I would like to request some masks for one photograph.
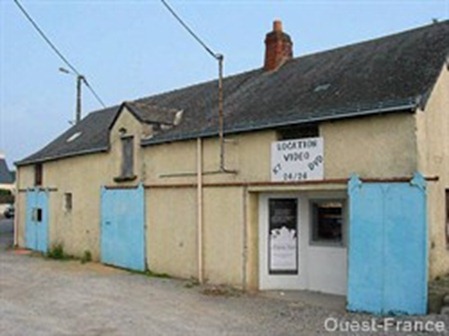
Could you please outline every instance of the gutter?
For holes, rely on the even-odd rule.
[[[56,160],[68,158],[90,154],[105,152],[109,152],[109,146],[105,146],[107,147],[98,147],[96,148],[83,150],[75,152],[67,153],[66,154],[49,156],[34,160],[25,160],[19,161],[14,163],[17,167],[29,165],[38,163],[42,163],[52,161],[56,161]]]

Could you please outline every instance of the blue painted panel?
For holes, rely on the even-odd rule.
[[[426,217],[426,200],[424,191],[418,187],[403,183],[393,185],[386,196],[385,203],[386,210],[385,233],[385,248],[384,303],[383,312],[390,313],[425,314],[427,310],[427,240]]]
[[[135,189],[102,189],[101,214],[102,214],[101,231],[101,258],[103,263],[125,268],[142,271],[145,270],[145,235],[144,224],[145,220],[144,203],[144,188],[140,186]]]
[[[379,314],[426,314],[427,304],[427,233],[425,181],[418,173],[410,183],[361,183],[357,177],[352,177],[348,187],[350,202],[350,231],[348,285],[348,310],[363,311]]]
[[[383,251],[383,229],[379,222],[382,222],[383,210],[383,190],[377,186],[364,184],[363,186],[354,178],[349,188],[350,201],[349,204],[349,235],[348,286],[348,309],[354,311],[369,311],[375,313],[381,313],[383,304],[382,299],[382,278],[381,273],[383,269],[382,255]]]
[[[41,252],[46,253],[48,249],[48,224],[49,218],[48,195],[47,191],[40,189],[35,189],[33,190],[28,190],[26,194],[26,210],[25,233],[25,247],[34,250]]]
[[[37,208],[41,209],[42,215],[41,221],[37,222],[36,223],[37,234],[36,249],[38,251],[45,253],[48,251],[48,227],[49,215],[48,196],[48,192],[41,190],[37,192],[36,198]]]

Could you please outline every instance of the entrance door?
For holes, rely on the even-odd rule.
[[[341,295],[345,295],[347,286],[347,266],[345,194],[341,192],[303,192],[299,193],[260,195],[259,203],[259,288],[263,290],[275,289],[280,290],[309,290]]]
[[[48,249],[48,192],[41,189],[35,189],[33,190],[28,190],[26,194],[26,201],[25,246],[29,249],[41,252],[46,253]]]
[[[106,264],[141,271],[145,271],[145,234],[144,189],[141,185],[137,188],[119,189],[110,189],[102,188],[101,197],[101,261]]]

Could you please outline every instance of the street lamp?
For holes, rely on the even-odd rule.
[[[76,88],[76,107],[75,124],[79,123],[81,119],[81,90],[82,82],[86,83],[85,77],[83,75],[77,74],[74,73],[60,66],[59,70],[60,72],[76,76],[76,83],[77,81]]]

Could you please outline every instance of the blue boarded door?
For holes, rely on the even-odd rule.
[[[354,311],[363,311],[378,314],[425,314],[427,309],[427,231],[425,179],[417,173],[410,183],[363,183],[355,176],[349,181],[350,223],[349,264],[348,285],[348,309]]]
[[[26,248],[41,252],[46,253],[48,249],[48,221],[49,217],[48,212],[49,209],[48,204],[48,191],[38,188],[26,191],[26,211],[25,234],[25,244]]]
[[[110,189],[102,188],[101,197],[101,259],[103,263],[134,270],[145,271],[145,234],[144,189],[141,185],[137,188],[117,189]]]

